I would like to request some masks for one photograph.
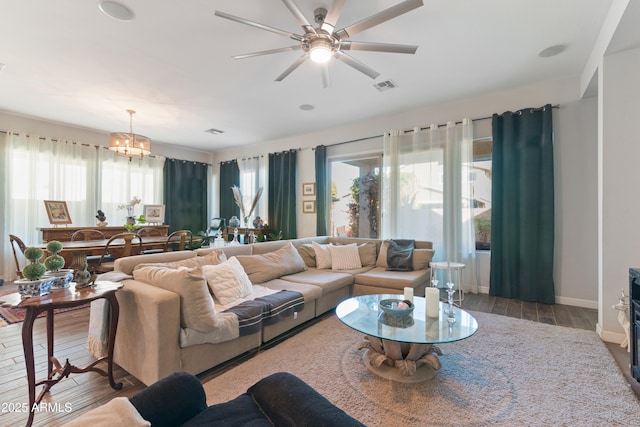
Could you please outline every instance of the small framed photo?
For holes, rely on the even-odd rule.
[[[303,201],[303,213],[315,213],[316,211],[316,204],[315,200],[310,200],[308,201]]]
[[[57,201],[45,200],[44,202],[48,217],[51,224],[71,224],[72,222],[67,206],[66,201]]]
[[[315,183],[303,183],[303,196],[315,196],[316,192],[315,191]]]
[[[143,210],[146,222],[151,223],[160,223],[160,224],[164,223],[165,211],[165,205],[144,205]]]

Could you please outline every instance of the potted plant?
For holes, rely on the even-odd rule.
[[[49,294],[53,282],[53,278],[42,278],[47,269],[40,261],[44,254],[41,248],[35,247],[27,247],[24,252],[25,257],[31,262],[22,269],[22,275],[25,277],[16,281],[19,293],[25,296],[39,296]]]
[[[44,265],[47,270],[44,276],[54,278],[53,287],[64,288],[68,287],[73,278],[73,269],[63,269],[65,262],[64,258],[57,254],[62,250],[63,244],[56,240],[52,240],[47,245],[47,251],[52,254],[44,260]]]

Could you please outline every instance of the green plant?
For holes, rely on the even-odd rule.
[[[38,261],[44,256],[43,250],[37,247],[29,247],[25,250],[24,254],[27,259],[32,262],[23,268],[22,273],[25,278],[29,280],[36,280],[42,277],[46,271],[46,267]]]
[[[45,268],[50,271],[57,271],[64,267],[65,262],[64,258],[57,254],[62,250],[63,246],[61,242],[55,240],[51,240],[47,245],[47,251],[53,254],[45,259],[44,264]]]
[[[141,224],[145,224],[146,222],[146,220],[145,215],[141,214],[137,219],[137,222]]]

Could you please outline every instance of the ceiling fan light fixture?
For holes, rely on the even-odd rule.
[[[325,63],[329,61],[333,55],[333,51],[331,42],[324,38],[317,38],[309,41],[309,55],[310,59],[316,63]]]

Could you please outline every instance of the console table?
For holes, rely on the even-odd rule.
[[[115,293],[124,286],[120,283],[108,282],[96,282],[95,286],[76,290],[74,282],[69,288],[53,289],[49,294],[38,297],[23,298],[18,292],[0,297],[0,305],[8,307],[25,309],[26,313],[22,328],[22,337],[26,368],[30,411],[27,426],[31,426],[35,414],[34,407],[40,403],[46,393],[56,384],[71,373],[78,373],[95,372],[108,378],[110,386],[116,390],[122,389],[122,383],[115,383],[113,376],[113,356],[115,339],[119,314],[119,306]],[[68,358],[63,366],[54,356],[54,309],[80,306],[101,298],[107,299],[111,308],[111,318],[107,356],[99,359],[83,369],[70,364]],[[35,372],[33,337],[33,325],[36,318],[42,312],[46,312],[47,346],[47,378],[36,383]],[[107,361],[107,372],[95,367],[99,362]],[[36,399],[36,388],[40,385],[44,385],[43,389]]]
[[[101,231],[107,239],[117,234],[128,231],[122,226],[109,226],[105,227],[89,226],[84,227],[41,227],[37,229],[41,232],[41,242],[46,243],[52,240],[65,241],[70,241],[72,236],[77,230],[90,229]],[[143,227],[158,229],[162,234],[162,236],[168,236],[169,225],[144,225]]]

